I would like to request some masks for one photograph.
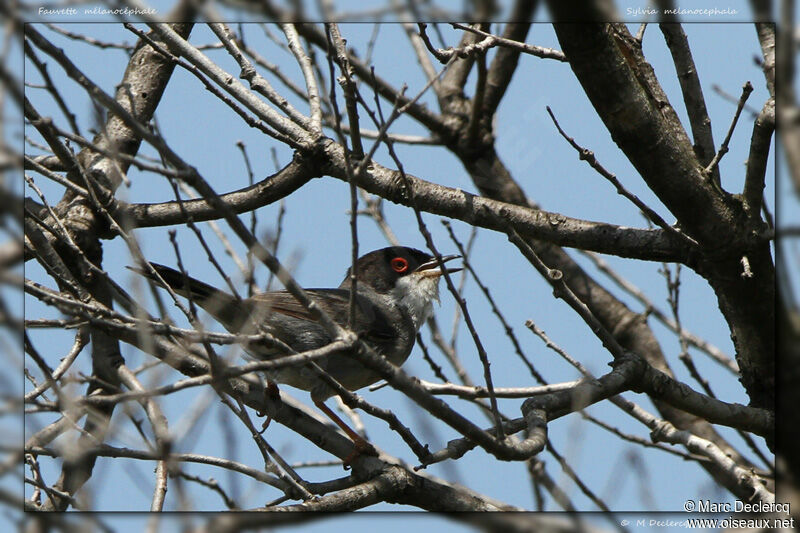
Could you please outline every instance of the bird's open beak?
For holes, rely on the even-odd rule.
[[[423,274],[425,276],[440,276],[444,273],[442,267],[435,257],[431,259],[431,260],[420,265],[415,272]],[[445,263],[454,259],[460,258],[460,255],[449,255],[445,256],[442,256],[441,261],[442,266]],[[445,270],[449,273],[454,273],[463,270],[462,268],[446,268]]]

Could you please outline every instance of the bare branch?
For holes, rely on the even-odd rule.
[[[728,131],[722,144],[716,154],[703,171],[710,176],[712,172],[717,166],[722,157],[728,152],[728,145],[742,110],[746,101],[753,90],[753,88],[749,81],[743,85],[742,94],[738,103],[737,108]]]
[[[770,153],[772,136],[775,129],[775,102],[771,97],[765,104],[754,124],[751,138],[750,151],[748,158],[743,195],[745,209],[753,219],[760,220],[760,213],[765,185],[767,161]]]
[[[691,127],[698,160],[702,165],[709,165],[715,151],[711,124],[698,74],[696,69],[687,37],[679,23],[663,23],[659,25],[672,56]],[[711,179],[720,184],[719,168],[713,167]]]

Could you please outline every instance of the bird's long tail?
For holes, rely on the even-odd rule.
[[[229,330],[238,331],[241,325],[239,317],[241,317],[240,309],[242,301],[229,294],[201,281],[184,274],[170,267],[155,263],[150,264],[168,286],[176,293],[191,300],[204,309]],[[129,267],[130,269],[147,278],[160,283],[157,277],[150,273],[139,268]]]

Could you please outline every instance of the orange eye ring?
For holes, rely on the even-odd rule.
[[[409,266],[408,261],[401,257],[395,257],[389,262],[393,270],[399,273],[407,272]]]

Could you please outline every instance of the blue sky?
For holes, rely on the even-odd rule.
[[[544,109],[550,106],[566,132],[595,153],[602,164],[670,223],[674,221],[613,144],[566,64],[524,56],[496,121],[498,151],[516,180],[543,209],[585,219],[638,227],[645,225],[636,208],[614,192],[612,186],[592,171],[560,137]],[[679,511],[686,499],[732,500],[718,490],[701,469],[662,453],[632,446],[572,415],[549,425],[550,442],[613,509]],[[528,357],[551,383],[575,379],[576,372],[543,346],[522,324],[530,318],[554,340],[597,374],[606,373],[609,356],[586,327],[519,256],[503,234],[479,231],[471,261],[514,329]],[[248,178],[236,141],[246,144],[257,180],[275,171],[270,150],[274,149],[280,166],[292,156],[286,148],[250,129],[183,70],[177,69],[158,110],[158,123],[173,150],[194,165],[219,193],[244,187]],[[306,287],[338,286],[350,259],[349,194],[345,183],[323,176],[288,198],[279,258],[297,266],[292,273]],[[721,22],[747,19],[749,9],[745,2],[693,2],[692,7],[732,7],[744,16],[695,18],[701,22],[685,25],[703,87],[717,145],[721,143],[736,106],[711,90],[715,84],[738,98],[743,82],[750,80],[756,89],[747,103],[759,110],[767,96],[763,77],[751,58],[760,54],[753,25]],[[430,466],[430,474],[464,483],[479,492],[514,505],[532,509],[534,499],[520,464],[496,462],[477,449],[455,463]],[[100,459],[97,466],[104,471],[91,481],[97,510],[137,510],[149,508],[152,465]],[[533,384],[474,283],[469,281],[465,295],[472,317],[492,360],[495,386],[525,386]],[[729,354],[734,353],[727,330],[708,285],[683,268],[681,314],[683,325]],[[377,72],[414,94],[425,84],[398,25],[384,25],[373,56]],[[231,426],[237,433],[238,459],[258,467],[260,459],[248,436],[236,424],[220,425],[224,407],[212,399],[203,422],[178,445],[179,450],[224,456],[228,450],[219,434]],[[471,182],[457,160],[439,148],[397,147],[407,172],[430,181],[475,192]],[[390,408],[436,451],[456,436],[449,428],[427,423],[431,418],[389,387],[373,392],[359,391],[369,402]],[[106,52],[98,63],[98,51],[39,29],[64,48],[94,81],[111,93],[126,66],[123,52]],[[682,121],[687,121],[670,57],[657,26],[651,25],[645,34],[644,52]],[[666,310],[666,289],[659,265],[606,257],[610,264]],[[740,191],[753,119],[744,112],[721,166],[724,188]],[[120,187],[118,197],[134,203],[171,200],[171,190],[161,177],[131,171],[131,188]],[[723,401],[748,403],[737,379],[703,356],[695,354],[695,362]],[[182,255],[193,276],[221,285],[192,233],[183,227],[176,227]],[[325,454],[273,423],[268,438],[291,461],[328,458]],[[149,260],[173,265],[176,261],[164,227],[136,231]],[[424,248],[411,211],[386,203],[386,215],[402,244]],[[415,458],[383,422],[364,417],[371,442],[413,464]],[[174,427],[189,407],[204,402],[202,391],[194,390],[164,398],[161,405]],[[106,242],[104,266],[116,279],[131,279],[124,267],[133,263],[122,241]],[[593,406],[589,412],[626,431],[647,438],[647,430],[608,404]],[[656,322],[650,322],[677,377],[695,387],[678,360],[679,343]],[[563,474],[551,456],[544,454],[549,473],[581,509],[595,508]],[[70,27],[105,40],[134,42],[134,36],[119,25],[93,25]],[[359,240],[361,253],[387,245],[373,222],[359,218]],[[62,85],[84,128],[91,126],[88,99],[68,81]],[[466,367],[478,382],[483,374],[469,336],[461,330],[458,343]],[[344,24],[341,29],[349,44],[362,50],[373,26]],[[49,331],[34,337],[34,342],[59,347],[54,353],[63,355],[72,340],[68,333]],[[437,216],[424,215],[440,252],[455,252]],[[454,298],[443,289],[437,316],[443,332],[450,333]],[[527,42],[559,49],[550,25],[534,25]],[[237,489],[251,507],[265,503],[267,491],[244,482]],[[403,368],[409,373],[432,381],[432,374],[417,350]],[[279,209],[274,205],[260,209],[257,237],[272,229]],[[194,490],[195,501],[201,509],[221,509],[220,498],[206,490]],[[41,113],[61,117],[41,93],[28,89]],[[131,368],[141,365],[149,359],[126,345],[122,352]],[[239,69],[223,51],[206,52],[235,76]],[[290,56],[277,53],[269,58],[300,80]],[[54,316],[36,302],[26,298],[26,317]],[[188,472],[227,481],[224,471],[189,466]],[[193,44],[212,42],[214,34],[200,25],[192,33]],[[394,132],[423,134],[414,122],[401,118]],[[330,468],[306,471],[311,480],[342,475]],[[635,310],[642,308],[597,274],[602,283]],[[518,417],[520,400],[501,400],[505,413]],[[639,453],[646,479],[637,479],[629,462]],[[453,220],[453,227],[461,242],[468,241],[469,226]],[[25,276],[46,281],[39,267],[30,261]],[[138,447],[135,435],[127,433],[113,444]],[[463,529],[461,525],[439,519],[436,530]],[[640,481],[654,489],[655,508],[641,489]],[[233,264],[214,241],[217,255],[232,272]],[[39,183],[53,201],[61,195],[55,187]],[[306,402],[308,394],[285,387],[282,391]],[[744,452],[739,437],[724,429],[720,431]],[[625,396],[656,412],[644,397],[629,394]],[[382,148],[376,157],[384,165],[395,167]],[[766,195],[773,210],[775,189],[771,182]],[[475,415],[472,406],[457,404],[463,415]],[[136,528],[136,519],[119,520],[119,526]],[[44,477],[55,480],[59,471],[47,468]],[[125,499],[119,499],[119,482],[128,487]],[[398,506],[380,505],[370,510],[396,510]],[[253,37],[253,44],[267,46],[266,40]],[[203,227],[207,240],[215,241],[208,227]],[[159,385],[163,377],[143,375]],[[431,93],[423,98],[436,110]],[[770,158],[768,176],[773,174],[774,157]],[[383,515],[368,515],[384,525]],[[587,268],[590,262],[571,252]],[[439,356],[448,376],[455,376]],[[442,27],[446,36],[455,35],[450,28]],[[50,75],[61,76],[53,63]],[[325,521],[305,527],[327,527]],[[257,273],[263,283],[266,268]],[[142,154],[155,155],[147,146]]]

